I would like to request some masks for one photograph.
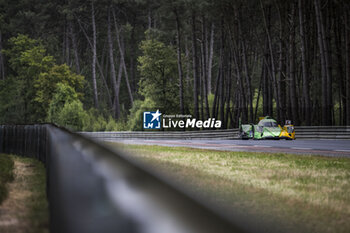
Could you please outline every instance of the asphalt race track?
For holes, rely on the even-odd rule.
[[[149,145],[153,145],[197,148],[230,151],[243,151],[260,152],[279,153],[310,154],[337,157],[346,157],[350,158],[350,140],[296,140],[292,141],[282,140],[161,140],[157,139],[153,140],[133,139],[122,140],[119,139],[115,140],[107,140],[110,141],[129,144]]]

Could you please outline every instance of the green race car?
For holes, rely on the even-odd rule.
[[[292,123],[290,121],[286,121],[286,125],[282,128],[275,120],[268,116],[264,117],[261,117],[259,122],[257,125],[251,124],[244,124],[240,125],[240,135],[241,139],[286,139],[293,140],[295,139],[295,135],[294,126],[290,124]]]

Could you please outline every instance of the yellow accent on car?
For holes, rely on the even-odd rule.
[[[294,140],[295,138],[295,134],[294,125],[284,125],[281,132],[279,137],[282,138],[290,139]]]

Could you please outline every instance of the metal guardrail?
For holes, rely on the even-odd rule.
[[[183,139],[190,140],[194,139],[198,140],[203,139],[238,139],[239,135],[239,129],[229,129],[227,130],[214,130],[192,131],[131,131],[109,132],[80,132],[81,134],[97,139],[105,140],[116,139],[128,139],[132,138],[137,139]]]
[[[337,139],[346,140],[350,139],[350,126],[296,126],[295,129],[296,134],[296,139]]]
[[[203,139],[207,140],[212,139],[217,139],[215,140],[223,139],[227,140],[232,139],[239,139],[239,129],[229,129],[227,130],[214,130],[192,131],[132,131],[110,132],[80,132],[80,134],[93,138],[103,140],[130,139],[178,139],[182,140],[187,139],[194,139],[198,140]],[[350,126],[295,126],[296,135],[296,139],[350,139]]]
[[[232,219],[219,211],[207,206],[164,178],[137,161],[132,159],[123,152],[112,150],[100,144],[82,136],[52,125],[38,125],[0,126],[0,152],[20,155],[39,159],[45,164],[47,171],[47,190],[50,212],[50,233],[94,233],[98,232],[109,233],[113,232],[146,233],[209,232],[262,232],[264,228],[257,227],[253,219],[235,215]]]

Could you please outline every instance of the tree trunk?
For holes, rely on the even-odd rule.
[[[2,33],[0,29],[0,79],[4,80],[5,78],[4,60],[4,58],[2,52]]]
[[[133,18],[132,29],[130,39],[130,69],[129,73],[130,75],[131,89],[134,94],[137,90],[137,86],[135,74],[135,68],[136,70],[135,63],[135,59],[137,58],[136,51],[135,30],[136,24],[136,20],[137,18],[135,13],[133,16]]]
[[[199,105],[200,119],[204,119],[204,106],[203,102],[204,96],[203,75],[201,74],[203,74],[202,70],[203,66],[202,61],[199,57],[198,59],[199,59],[198,63],[199,67],[199,99]]]
[[[346,114],[345,119],[346,117],[346,125],[350,125],[350,18],[349,11],[345,11],[345,33],[346,59],[346,104]]]
[[[121,61],[119,64],[118,72],[117,81],[117,85],[116,85],[118,88],[118,93],[120,93],[120,87],[123,71],[123,65]]]
[[[225,56],[224,51],[225,47],[224,32],[224,20],[222,16],[221,21],[221,25],[220,32],[221,30],[220,37],[221,35],[220,54],[220,63],[219,67],[221,75],[220,84],[220,118],[222,122],[223,128],[226,128],[226,123],[224,110],[225,102],[225,95],[224,91],[225,79]]]
[[[283,41],[284,31],[284,27],[283,27],[285,20],[284,21],[285,18],[282,19],[282,15],[280,7],[278,3],[276,1],[277,11],[278,9],[279,25],[279,41],[278,45],[279,51],[278,72],[278,88],[280,95],[280,108],[279,112],[281,119],[280,118],[280,123],[284,123],[286,119],[285,94],[285,74],[283,73],[284,63],[284,46]]]
[[[262,0],[260,0],[260,4],[263,15],[263,18],[265,30],[267,35],[269,52],[270,52],[271,71],[272,83],[273,81],[274,89],[273,87],[276,102],[277,114],[277,121],[280,121],[281,118],[279,113],[280,111],[280,94],[278,90],[276,79],[275,66],[273,50],[272,46],[272,42],[270,34],[269,26],[266,19],[265,14],[265,9],[264,11]]]
[[[63,63],[67,64],[68,66],[70,65],[69,62],[70,55],[69,48],[69,36],[68,38],[69,31],[67,19],[65,17],[64,21],[63,36],[62,53],[62,59]]]
[[[213,22],[211,24],[210,42],[209,51],[208,68],[208,76],[207,74],[208,80],[208,94],[211,94],[212,92],[212,85],[211,87],[212,79],[212,66],[213,62],[214,46],[214,28],[215,26]]]
[[[334,31],[335,43],[337,62],[337,74],[338,78],[339,94],[339,125],[346,125],[346,119],[344,113],[347,111],[344,111],[346,100],[346,89],[344,75],[342,49],[342,32],[343,26],[341,22],[342,18],[339,14],[336,18],[336,22],[334,26]],[[336,11],[335,14],[337,13]]]
[[[309,80],[307,63],[306,58],[306,44],[304,28],[304,14],[303,10],[304,6],[304,1],[302,0],[298,0],[299,18],[299,24],[300,40],[301,58],[302,68],[303,86],[303,90],[304,110],[305,124],[307,125],[311,125],[311,114],[310,116],[311,110],[310,105],[309,84]]]
[[[299,125],[299,118],[298,103],[296,91],[296,85],[295,64],[295,11],[295,3],[292,3],[292,7],[290,15],[290,25],[289,46],[289,60],[290,64],[289,69],[290,92],[290,95],[291,107],[293,119],[292,119],[295,125]]]
[[[186,36],[185,39],[185,57],[187,62],[186,63],[186,78],[185,76],[186,81],[186,85],[188,89],[191,89],[190,74],[190,54],[188,46],[188,40]]]
[[[224,67],[223,54],[221,59],[222,59],[220,63],[221,76],[220,81],[220,120],[221,118],[223,128],[227,128],[226,127],[225,111],[225,91],[224,93],[225,87],[224,89],[225,81],[225,72]]]
[[[229,122],[229,114],[231,111],[230,107],[231,97],[231,83],[232,79],[231,75],[231,63],[232,59],[230,54],[230,59],[228,60],[229,62],[227,76],[227,87],[226,94],[227,92],[226,101],[226,118],[225,116],[226,122],[226,127],[224,128],[228,128],[230,127]],[[232,122],[231,120],[231,124],[232,126]]]
[[[242,39],[241,44],[242,42],[243,63],[246,80],[247,94],[248,101],[249,107],[249,118],[250,122],[253,122],[253,96],[251,85],[251,79],[249,74],[247,61],[246,52],[245,42]]]
[[[239,98],[241,101],[239,102],[240,104],[240,108],[239,110],[242,114],[242,122],[244,122],[246,123],[248,119],[246,107],[246,102],[244,85],[243,80],[241,76],[241,72],[239,68],[240,67],[238,63],[238,57],[237,52],[233,54],[234,61],[236,72],[237,80],[238,84],[239,92],[240,93]]]
[[[69,30],[68,23],[67,23],[65,35],[66,41],[66,63],[69,67],[70,65],[70,47],[69,34]]]
[[[113,13],[115,30],[117,41],[120,53],[120,61],[122,64],[125,76],[125,80],[126,82],[129,95],[131,106],[133,106],[133,97],[129,81],[128,74],[125,62],[124,55],[125,51],[124,46],[121,40],[120,35],[120,31],[118,28],[117,21],[116,23],[116,18],[114,10],[112,10]]]
[[[219,90],[219,85],[221,76],[220,71],[222,70],[218,69],[217,77],[216,81],[214,97],[212,112],[212,118],[216,118],[217,120],[217,113],[216,108],[218,100]]]
[[[206,43],[206,29],[205,18],[206,17],[202,16],[202,44],[201,42],[202,48],[202,60],[203,68],[202,66],[203,86],[203,90],[205,106],[206,117],[209,118],[210,116],[209,109],[208,96],[208,92],[207,73],[207,47],[205,41]]]
[[[92,50],[93,54],[92,59],[92,78],[93,86],[94,98],[94,102],[95,108],[98,108],[98,95],[97,91],[96,72],[96,64],[97,56],[96,47],[97,43],[96,36],[96,29],[95,18],[94,1],[91,1],[91,8],[92,26],[93,35]]]
[[[120,117],[120,113],[119,94],[119,87],[116,80],[115,65],[114,61],[113,48],[113,43],[111,35],[111,24],[110,13],[110,9],[108,9],[108,16],[107,35],[109,51],[110,69],[111,78],[113,86],[114,92],[113,110],[113,114],[116,119],[117,119]]]
[[[181,38],[180,27],[180,23],[176,7],[174,10],[174,12],[176,19],[177,45],[177,57],[179,81],[179,96],[180,110],[181,114],[184,114],[184,107],[183,80],[182,60],[181,57]]]
[[[249,74],[248,66],[247,61],[246,48],[245,41],[243,37],[241,25],[241,18],[240,14],[236,8],[236,17],[238,28],[239,36],[241,43],[242,49],[241,47],[242,52],[243,64],[245,76],[247,92],[247,96],[249,108],[249,121],[252,122],[253,122],[253,96],[251,85],[251,78]]]
[[[148,9],[148,29],[149,31],[152,27],[152,14],[150,6]]]
[[[322,87],[322,124],[325,125],[329,125],[330,120],[329,118],[328,101],[327,80],[328,80],[326,56],[326,51],[324,42],[323,37],[324,39],[324,27],[322,17],[322,13],[320,8],[320,4],[319,0],[314,0],[315,9],[316,21],[317,25],[319,50],[320,50],[321,63]]]
[[[96,60],[96,63],[100,73],[100,77],[101,76],[107,92],[110,105],[114,105],[112,103],[112,98],[109,90],[108,87],[103,71],[101,66],[98,60]],[[93,50],[93,45],[83,26],[81,24],[80,19],[76,17],[76,18],[81,29],[85,37],[86,38],[91,49],[92,52]],[[107,62],[106,63],[107,65]]]
[[[76,71],[79,75],[81,71],[80,68],[80,64],[79,59],[78,48],[76,40],[76,37],[73,25],[71,21],[69,21],[70,35],[71,35],[72,45],[73,49],[74,57]]]
[[[331,42],[332,44],[331,37],[331,30],[333,22],[332,20],[333,18],[331,9],[333,4],[333,1],[329,1],[327,2],[328,6],[326,8],[326,16],[329,15],[326,18],[325,26],[325,28],[327,24],[327,28],[324,34],[324,38],[323,38],[325,46],[326,57],[327,77],[327,94],[328,98],[327,101],[329,120],[329,125],[333,125],[334,123],[334,111],[333,98],[332,87],[333,83],[332,72],[332,49]]]
[[[268,107],[269,103],[268,98],[268,88],[269,84],[268,79],[268,72],[269,74],[268,67],[268,63],[269,57],[268,53],[265,53],[265,55],[263,59],[263,65],[262,63],[263,69],[262,67],[263,74],[262,83],[262,88],[263,106],[263,116],[269,115],[269,111]]]
[[[62,49],[61,53],[62,51],[61,63],[65,63],[65,53],[66,49],[65,48],[66,44],[66,40],[64,39],[66,39],[65,35],[66,29],[66,25],[63,25],[62,34]]]
[[[194,10],[192,10],[192,46],[193,66],[193,73],[194,89],[193,93],[194,97],[194,115],[196,119],[199,119],[198,98],[198,66],[197,59],[196,36],[196,29],[195,25],[196,21],[196,14]]]
[[[254,117],[254,122],[257,121],[257,113],[259,105],[260,95],[262,87],[264,75],[264,66],[263,64],[262,69],[260,80],[258,92],[258,96],[257,97],[255,110]]]
[[[113,104],[112,97],[110,93],[108,83],[107,85],[106,79],[103,72],[102,68],[98,60],[96,60],[96,63],[99,70],[99,72],[106,90],[110,106],[114,105]],[[106,62],[106,67],[108,67],[108,62]],[[106,73],[107,75],[107,71],[106,69]]]

